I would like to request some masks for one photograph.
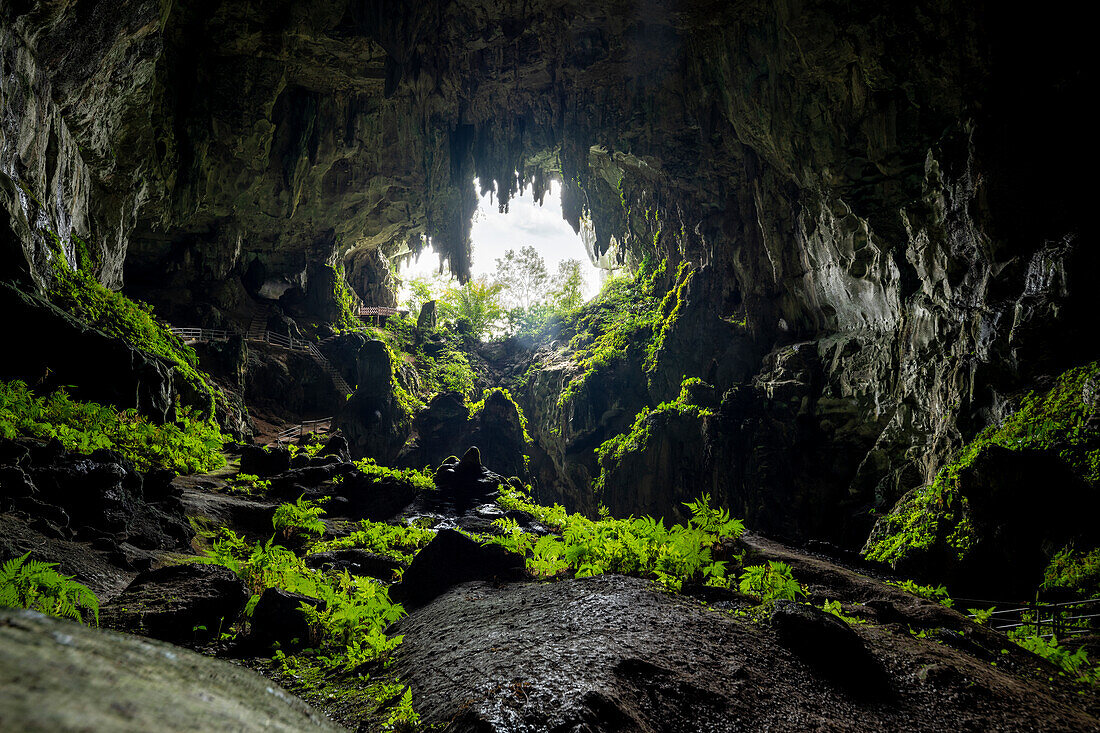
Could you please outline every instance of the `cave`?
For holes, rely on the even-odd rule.
[[[670,0],[453,0],[227,0],[221,3],[13,0],[0,6],[0,300],[6,332],[0,364],[0,608],[0,728],[13,730],[268,729],[523,731],[1090,729],[1100,727],[1100,493],[1100,290],[1087,284],[1100,265],[1088,218],[1086,25],[1079,9],[1059,3],[1024,14],[982,4]],[[580,249],[537,251],[511,268],[493,263],[549,219]],[[478,221],[539,205],[540,223],[480,247]]]

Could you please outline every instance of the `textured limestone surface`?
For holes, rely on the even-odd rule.
[[[930,478],[948,454],[1005,411],[1007,395],[1098,354],[1090,330],[1100,292],[1087,283],[1100,252],[1087,237],[1084,167],[1077,164],[1086,132],[1083,24],[1054,11],[1018,15],[938,0],[870,7],[863,3],[783,0],[586,3],[578,0],[264,3],[233,0],[215,8],[152,0],[105,0],[92,6],[25,0],[0,7],[0,251],[6,271],[38,285],[47,281],[54,233],[73,261],[88,241],[102,281],[127,287],[189,325],[246,325],[260,299],[310,321],[332,315],[333,262],[366,302],[392,303],[390,259],[430,241],[458,274],[466,275],[475,175],[505,206],[519,185],[563,181],[563,214],[600,253],[637,263],[646,253],[696,265],[683,316],[669,328],[653,380],[633,365],[559,409],[553,406],[567,372],[558,353],[523,400],[548,492],[591,508],[592,449],[629,425],[638,408],[670,399],[681,376],[702,376],[726,396],[723,422],[701,440],[689,430],[663,441],[697,480],[759,526],[795,536],[823,530],[858,545],[869,517]],[[678,489],[652,500],[672,511]]]
[[[24,610],[0,610],[0,729],[25,732],[70,730],[123,731],[333,731],[344,730],[274,683],[249,670],[222,661],[208,658],[169,644],[87,627]]]

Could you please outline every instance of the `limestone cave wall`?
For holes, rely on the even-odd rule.
[[[75,261],[79,239],[94,250],[98,278],[152,302],[174,321],[244,327],[256,301],[274,300],[309,313],[325,312],[334,263],[362,298],[381,303],[392,297],[389,260],[432,243],[454,272],[467,276],[475,175],[505,206],[518,187],[562,180],[564,217],[576,227],[591,227],[595,250],[636,262],[648,255],[696,266],[684,313],[666,339],[656,386],[617,391],[642,405],[673,397],[681,376],[703,376],[724,395],[721,422],[681,460],[699,471],[671,471],[665,507],[704,483],[762,527],[792,535],[827,534],[853,542],[866,533],[866,509],[888,506],[905,491],[927,480],[951,450],[1001,413],[1005,395],[1098,354],[1090,325],[1098,303],[1089,279],[1098,258],[1085,219],[1083,24],[1057,5],[1025,18],[997,6],[930,1],[887,5],[840,1],[466,0],[409,4],[390,0],[228,1],[213,7],[153,0],[15,1],[0,8],[0,249],[5,277],[41,289],[57,249]],[[572,409],[574,442],[542,425],[540,449],[555,468],[554,492],[583,505],[595,444],[622,429],[638,406],[623,404],[623,418],[607,420],[608,410]],[[613,494],[618,512],[640,508],[626,478]],[[532,414],[549,395],[535,392],[526,406]]]

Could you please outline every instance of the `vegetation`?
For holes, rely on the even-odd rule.
[[[80,269],[71,269],[61,251],[60,241],[55,238],[55,252],[60,266],[54,270],[55,280],[48,296],[52,302],[94,328],[171,362],[179,379],[187,386],[183,392],[194,396],[204,418],[212,418],[216,393],[199,370],[196,353],[154,317],[151,306],[130,299],[103,286],[90,273]],[[87,257],[77,259],[87,263]]]
[[[237,574],[254,594],[246,607],[246,615],[250,616],[264,589],[273,587],[325,601],[323,611],[303,603],[310,627],[310,639],[300,640],[323,654],[318,656],[328,668],[348,670],[372,660],[384,657],[400,644],[401,636],[387,637],[384,630],[404,613],[402,607],[391,602],[384,587],[372,579],[351,576],[347,572],[327,573],[309,568],[295,553],[274,543],[274,537],[265,543],[252,545],[231,531],[223,529],[220,536],[199,562],[222,565]]]
[[[869,541],[865,554],[870,559],[897,565],[915,555],[942,547],[962,560],[973,546],[973,529],[969,520],[968,501],[960,490],[960,476],[988,446],[996,445],[1011,450],[1052,450],[1093,486],[1100,482],[1100,451],[1096,447],[1096,435],[1087,425],[1094,408],[1093,394],[1100,378],[1100,362],[1094,362],[1063,373],[1046,393],[1031,392],[1024,396],[1018,409],[1001,424],[990,426],[960,450],[954,460],[940,469],[932,483],[905,496],[882,521],[882,529]]]
[[[562,327],[562,334],[574,333],[568,343],[580,372],[566,386],[558,400],[559,407],[564,405],[584,388],[585,384],[595,375],[609,372],[621,364],[632,354],[638,354],[640,361],[653,349],[650,344],[658,318],[659,301],[656,295],[664,278],[664,263],[655,268],[642,267],[633,278],[613,278],[608,280],[598,296],[584,307]]]
[[[90,617],[98,626],[99,616],[98,600],[92,591],[69,576],[62,575],[55,570],[57,564],[31,560],[29,552],[20,557],[7,560],[0,568],[0,607],[11,607],[32,609],[45,614],[72,619],[87,624]]]
[[[388,319],[385,329],[379,332],[396,356],[405,357],[415,366],[420,377],[420,383],[417,398],[424,403],[436,394],[446,391],[457,391],[468,397],[473,394],[475,377],[461,336],[452,331],[440,330],[421,335],[409,319]]]
[[[1062,674],[1067,675],[1087,684],[1100,685],[1100,665],[1090,664],[1085,647],[1079,647],[1076,651],[1072,652],[1060,646],[1056,638],[1048,640],[1040,636],[1028,636],[1013,640],[1020,646],[1040,656],[1062,669]]]
[[[359,529],[339,538],[315,544],[311,549],[315,552],[320,552],[350,548],[360,548],[405,563],[411,562],[415,554],[430,542],[435,535],[434,531],[414,525],[395,525],[367,520],[360,520]]]
[[[1075,591],[1088,598],[1100,598],[1100,548],[1094,548],[1087,553],[1075,550],[1072,546],[1064,548],[1054,555],[1045,571],[1042,586],[1047,589],[1060,588]]]
[[[287,540],[294,540],[310,538],[319,538],[325,531],[325,525],[321,517],[325,512],[319,503],[305,499],[303,495],[294,503],[282,503],[276,510],[272,520],[275,531]]]
[[[333,325],[338,331],[349,331],[360,330],[363,324],[358,315],[356,297],[348,285],[341,269],[334,265],[328,265],[332,272],[333,280],[333,298],[338,310],[336,321]]]
[[[85,453],[104,448],[117,451],[133,462],[136,468],[143,471],[158,467],[168,468],[180,473],[207,472],[224,465],[224,458],[220,451],[227,438],[210,421],[198,418],[187,408],[177,409],[178,422],[156,425],[133,410],[121,411],[109,406],[72,400],[63,389],[45,397],[37,397],[22,381],[0,382],[0,436],[10,438],[21,436],[47,440],[55,437],[68,450]]]
[[[691,388],[703,382],[697,378],[689,378],[682,381],[681,392],[675,401],[662,403],[652,409],[644,408],[637,415],[629,431],[614,436],[600,445],[596,450],[600,472],[593,484],[593,489],[598,497],[602,494],[607,476],[613,472],[630,456],[646,451],[652,436],[654,428],[677,418],[685,418],[696,420],[716,414],[711,409],[699,406],[691,403]]]
[[[387,481],[404,483],[414,490],[422,491],[435,489],[432,471],[426,468],[422,470],[410,469],[397,469],[379,465],[371,458],[364,458],[354,462],[357,470],[371,480],[377,482]]]
[[[449,288],[438,302],[438,308],[441,315],[454,321],[458,330],[469,334],[476,339],[483,340],[497,328],[504,315],[499,296],[503,287],[498,283],[494,283],[483,277],[469,280],[465,285]]]
[[[483,390],[482,399],[476,402],[471,403],[469,407],[470,412],[469,415],[471,419],[475,418],[484,408],[486,400],[493,394],[500,394],[514,407],[518,416],[522,431],[523,438],[526,443],[531,443],[532,439],[527,430],[528,422],[522,410],[509,391],[504,388],[497,387]]]
[[[787,564],[776,561],[771,561],[766,565],[756,565],[745,568],[740,578],[739,588],[742,593],[756,597],[763,603],[770,603],[780,599],[795,601],[806,596],[806,592],[794,578],[791,568]]]
[[[671,590],[679,590],[684,581],[699,580],[711,585],[728,587],[725,562],[713,558],[711,550],[723,540],[739,538],[744,529],[743,523],[730,517],[725,509],[711,507],[708,495],[687,504],[693,516],[686,525],[665,526],[663,521],[650,517],[615,519],[606,516],[596,521],[577,514],[569,514],[558,505],[548,508],[535,505],[526,494],[511,486],[502,486],[498,503],[505,508],[527,511],[559,532],[535,539],[522,531],[514,521],[506,519],[496,520],[495,524],[504,534],[486,540],[527,556],[528,571],[539,577],[552,578],[569,571],[577,578],[609,573],[619,573],[654,579]]]
[[[900,582],[894,581],[883,581],[887,583],[919,597],[936,602],[946,607],[950,608],[954,606],[954,601],[950,597],[946,588],[942,585],[933,587],[929,585],[921,585],[909,579]]]

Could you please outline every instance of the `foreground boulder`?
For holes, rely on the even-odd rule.
[[[16,511],[36,518],[50,536],[95,541],[115,549],[123,543],[144,550],[173,550],[187,548],[194,533],[184,515],[180,490],[172,484],[170,475],[163,471],[151,471],[145,476],[134,470],[130,462],[118,452],[100,449],[86,455],[66,451],[56,440],[44,444],[29,440],[0,440],[0,511]]]
[[[454,585],[476,580],[514,581],[525,578],[525,558],[498,546],[484,546],[460,532],[442,529],[431,542],[417,554],[409,568],[404,572],[402,582],[390,588],[390,598],[411,607],[424,605]]]
[[[315,598],[275,588],[268,588],[263,592],[252,614],[250,641],[262,647],[267,647],[277,643],[284,649],[308,645],[311,628],[302,604],[322,610],[326,607],[325,602]]]
[[[886,678],[882,667],[868,652],[859,636],[840,618],[808,604],[778,600],[770,619],[782,644],[806,661],[819,675],[840,685],[853,694],[870,697],[881,697],[889,692],[884,683]]]
[[[217,565],[181,564],[143,572],[116,598],[101,609],[101,622],[106,626],[169,641],[216,638],[220,630],[227,630],[240,614],[249,595],[244,583],[232,571]]]
[[[0,731],[55,731],[92,730],[102,733],[141,731],[172,733],[179,731],[297,732],[343,730],[314,709],[255,672],[219,660],[211,659],[169,644],[93,628],[20,610],[0,609]]]
[[[620,733],[627,731],[705,731],[712,733],[827,730],[878,731],[1011,730],[1078,731],[1099,729],[1096,694],[1068,681],[1036,657],[1001,640],[994,649],[997,667],[959,647],[871,627],[851,629],[872,658],[883,661],[883,684],[900,691],[887,705],[834,684],[787,647],[771,629],[662,591],[643,579],[606,575],[552,583],[496,585],[476,582],[453,588],[390,629],[405,636],[394,669],[413,688],[418,712],[426,725],[442,724],[449,733],[534,733],[551,730]]]

